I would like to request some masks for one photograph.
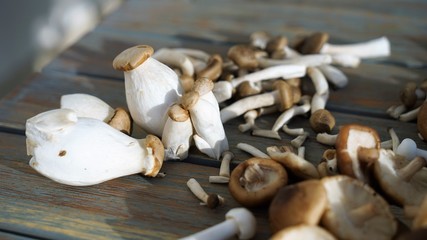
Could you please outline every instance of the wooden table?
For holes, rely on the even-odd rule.
[[[299,35],[320,31],[328,32],[332,43],[353,43],[384,36],[390,38],[392,54],[389,58],[363,61],[357,69],[341,68],[349,78],[349,83],[345,88],[332,91],[327,107],[335,115],[338,126],[348,123],[361,123],[375,128],[383,140],[390,139],[386,129],[393,126],[400,139],[408,137],[415,139],[420,148],[427,148],[426,144],[418,139],[415,122],[400,122],[389,117],[384,111],[393,104],[399,104],[399,91],[409,81],[420,82],[427,77],[427,18],[425,18],[426,2],[421,0],[405,1],[339,1],[335,0],[317,1],[226,1],[158,0],[154,1],[128,0],[116,11],[104,19],[95,29],[57,57],[39,73],[35,74],[0,101],[0,239],[107,239],[174,239],[185,236],[222,221],[226,212],[232,208],[240,206],[230,195],[226,185],[208,184],[208,175],[217,175],[219,162],[193,152],[189,158],[182,162],[166,162],[162,169],[167,175],[163,178],[147,178],[137,175],[119,178],[98,185],[87,187],[73,187],[59,184],[48,179],[33,170],[28,164],[30,157],[26,155],[25,134],[25,120],[39,113],[59,107],[60,95],[74,93],[86,93],[99,97],[114,107],[125,105],[123,73],[113,69],[111,64],[114,57],[123,50],[137,44],[148,44],[157,49],[163,47],[187,47],[205,50],[209,53],[220,53],[224,58],[229,47],[238,43],[248,43],[251,32],[263,30],[275,35],[286,35],[290,40]],[[236,126],[244,121],[241,117],[224,124],[231,148],[236,155],[233,166],[246,159],[250,156],[235,147],[238,142],[249,143],[265,151],[266,146],[287,144],[292,138],[281,132],[282,140],[253,137],[248,133],[240,133]],[[199,205],[199,201],[187,190],[186,181],[190,178],[196,178],[207,191],[217,193],[225,197],[226,205],[213,210]],[[317,165],[323,152],[327,147],[316,142],[314,133],[309,127],[307,117],[299,117],[288,124],[292,127],[304,127],[311,134],[306,143],[306,158]],[[266,239],[271,235],[268,224],[267,207],[251,208],[258,222],[256,239]],[[257,122],[264,128],[271,127],[277,115],[265,116]],[[143,137],[144,133],[137,130],[133,137]]]

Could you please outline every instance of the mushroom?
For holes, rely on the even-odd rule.
[[[330,133],[335,125],[335,119],[333,115],[328,110],[324,109],[319,109],[317,110],[311,114],[309,121],[310,125],[314,132],[319,133]]]
[[[356,56],[363,59],[365,58],[369,58],[386,57],[390,55],[390,44],[389,40],[385,37],[379,37],[381,38],[373,39],[368,41],[357,43],[340,45],[336,44],[325,43],[320,50],[320,53],[327,54],[344,54]]]
[[[253,32],[250,36],[250,44],[253,46],[263,50],[264,49],[266,48],[267,44],[271,38],[271,37],[267,32],[261,31],[255,31],[257,32]]]
[[[281,230],[273,235],[270,239],[271,240],[299,240],[303,239],[308,240],[336,240],[336,238],[330,233],[324,229],[318,226],[304,225],[297,225],[295,226],[289,227]]]
[[[237,236],[237,238],[243,240],[250,239],[254,237],[256,233],[256,219],[250,211],[244,208],[233,208],[227,212],[225,218],[227,219],[223,222],[202,231],[194,234],[187,237],[182,238],[179,240],[222,240],[229,239],[233,237]]]
[[[325,177],[320,180],[325,188],[327,197],[327,206],[321,220],[322,225],[339,239],[359,240],[360,239],[392,239],[397,230],[397,223],[386,201],[369,186],[357,180],[344,175]]]
[[[210,157],[215,159],[219,159],[222,153],[229,148],[223,125],[221,121],[219,107],[214,95],[212,94],[213,82],[207,78],[199,78],[194,85],[193,90],[184,94],[181,100],[181,103],[184,108],[189,111],[192,123],[196,133],[193,138],[198,149]]]
[[[128,111],[124,109],[119,107],[114,110],[114,114],[110,120],[107,123],[114,128],[128,135],[131,135],[132,131],[132,122],[133,122],[129,112]]]
[[[323,46],[329,39],[329,34],[322,32],[316,32],[300,40],[295,47],[297,51],[305,55],[308,54],[315,54],[319,53]]]
[[[176,159],[182,160],[188,157],[188,152],[191,144],[191,140],[193,135],[193,126],[191,122],[190,115],[188,111],[184,109],[179,104],[173,104],[169,109],[168,114],[168,118],[165,124],[164,129],[162,136],[162,142],[165,148],[165,160]]]
[[[288,178],[286,171],[280,164],[270,159],[258,158],[250,158],[240,163],[232,172],[230,177],[229,188],[230,193],[237,202],[247,207],[253,207],[263,205],[269,203],[281,187],[287,184]]]
[[[187,186],[190,190],[198,199],[202,201],[201,205],[206,205],[207,207],[212,209],[224,204],[224,199],[220,196],[216,194],[207,194],[201,186],[197,181],[196,179],[192,178],[190,178],[187,182]]]
[[[245,143],[238,143],[236,146],[237,148],[246,152],[250,154],[255,157],[262,158],[269,158],[269,156],[258,149],[252,145]]]
[[[152,135],[147,135],[145,139],[135,139],[117,130],[100,120],[91,118],[79,118],[74,110],[66,109],[56,109],[41,113],[27,120],[26,125],[26,136],[27,154],[32,156],[30,166],[43,175],[57,182],[69,185],[80,186],[94,185],[105,181],[124,176],[139,173],[153,177],[157,175],[162,165],[164,157],[164,149],[160,139]]]
[[[323,153],[321,161],[317,167],[319,174],[321,177],[337,175],[338,174],[337,163],[336,154],[336,150],[334,149],[326,149]]]
[[[166,48],[161,48],[154,52],[153,56],[151,57],[163,63],[172,68],[179,68],[180,71],[183,76],[190,77],[192,78],[194,75],[194,67],[192,63],[189,58],[185,54],[175,50]]]
[[[213,54],[209,59],[207,63],[207,66],[198,72],[197,73],[197,79],[204,77],[206,77],[212,80],[212,81],[216,81],[220,76],[222,72],[222,66],[223,62],[222,57],[218,54]]]
[[[382,190],[399,205],[420,205],[424,197],[427,193],[427,187],[425,183],[427,175],[427,169],[425,169],[426,163],[425,159],[420,157],[416,157],[410,160],[406,160],[401,156],[389,150],[381,149],[379,152],[379,156],[378,160],[374,162],[374,176]]]
[[[230,174],[230,163],[233,158],[234,158],[234,154],[231,151],[227,150],[222,153],[222,157],[220,167],[219,175],[217,176],[209,176],[209,182],[212,183],[227,183],[229,182]]]
[[[360,161],[359,158],[360,158],[359,153],[360,149],[380,149],[380,140],[378,134],[375,129],[363,125],[353,124],[348,124],[341,127],[337,137],[335,145],[336,149],[337,159],[337,165],[340,173],[353,177],[360,180],[364,182],[368,181],[367,171],[370,164],[370,162]]]
[[[427,102],[424,102],[421,106],[417,116],[417,128],[419,133],[424,141],[427,141]]]
[[[303,179],[315,179],[319,178],[319,174],[315,166],[310,162],[298,156],[298,155],[287,149],[276,147],[278,146],[271,146],[267,148],[267,152],[271,159],[275,160],[281,164],[297,176]]]
[[[260,58],[258,59],[258,63],[261,68],[266,68],[281,65],[299,65],[309,67],[315,67],[332,63],[332,58],[330,55],[326,54],[311,54],[309,55],[299,56],[295,56],[291,58],[283,59],[276,59]]]
[[[343,88],[348,85],[348,79],[347,77],[342,71],[335,67],[330,65],[320,65],[322,66],[318,66],[318,68],[326,78],[329,83],[330,83],[337,88]]]
[[[282,187],[277,193],[271,202],[268,210],[270,227],[273,233],[277,232],[282,229],[301,224],[314,226],[318,224],[325,210],[327,203],[326,193],[322,183],[318,180],[307,180]]]
[[[338,134],[331,134],[324,132],[322,133],[318,133],[316,136],[316,141],[322,144],[328,145],[330,146],[334,146],[336,144],[336,140],[338,136]]]
[[[427,159],[427,151],[422,149],[417,148],[415,141],[409,138],[405,138],[397,147],[395,152],[400,155],[404,157],[405,157],[406,160],[410,160],[415,158],[416,156],[420,156],[426,159]]]
[[[416,215],[413,221],[412,228],[413,230],[418,229],[427,228],[427,196],[426,194],[422,202],[419,207]]]
[[[127,49],[117,55],[113,61],[113,67],[117,70],[124,71],[126,98],[128,108],[135,123],[141,127],[146,132],[158,136],[162,136],[164,126],[167,120],[167,111],[172,104],[178,102],[183,92],[181,84],[175,72],[167,66],[151,57],[154,51],[153,48],[147,45],[139,45]]]

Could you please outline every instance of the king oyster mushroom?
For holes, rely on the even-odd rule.
[[[26,136],[27,154],[32,156],[30,166],[43,175],[57,182],[69,185],[80,186],[92,185],[123,176],[140,173],[146,176],[156,176],[162,166],[164,155],[164,149],[160,139],[152,135],[147,135],[145,139],[135,139],[117,130],[100,120],[91,118],[79,118],[73,110],[67,109],[56,109],[41,113],[27,120],[26,125]]]
[[[139,45],[127,49],[120,53],[113,61],[113,67],[117,70],[124,71],[126,98],[127,104],[132,117],[136,123],[146,132],[158,136],[162,136],[164,126],[168,116],[167,111],[171,105],[179,101],[183,91],[180,81],[176,73],[166,65],[151,57],[154,51],[152,47],[145,45]]]
[[[221,121],[219,107],[215,97],[212,92],[213,86],[213,82],[207,78],[200,78],[195,82],[192,90],[184,94],[181,100],[181,104],[183,108],[189,111],[191,120],[193,124],[196,133],[193,136],[196,146],[200,151],[213,158],[218,160],[221,156],[221,154],[229,148],[223,125]]]

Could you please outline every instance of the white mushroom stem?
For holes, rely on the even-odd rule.
[[[317,143],[318,142],[326,145],[333,146],[335,145],[336,141],[338,135],[337,134],[319,133],[316,136]]]
[[[193,76],[194,74],[194,67],[188,56],[178,51],[172,49],[162,48],[154,52],[155,53],[151,56],[154,58],[170,67],[178,67],[181,71],[182,74],[186,76]]]
[[[107,122],[113,117],[114,113],[114,109],[105,102],[97,97],[87,94],[78,93],[74,94],[61,95],[60,108],[70,109],[75,111],[76,115],[79,117],[86,117],[91,118],[98,119],[102,121]]]
[[[302,97],[301,98],[301,105],[295,105],[282,113],[275,122],[272,128],[272,131],[276,132],[280,130],[284,124],[287,124],[293,117],[307,113],[310,109],[311,108],[310,101],[310,97],[308,96],[304,96]]]
[[[332,58],[330,55],[324,54],[309,54],[311,55],[296,56],[291,58],[283,59],[279,59],[281,60],[275,59],[259,58],[258,61],[261,68],[266,68],[281,65],[299,65],[309,67],[314,67],[318,66],[332,63]]]
[[[420,157],[416,157],[412,160],[405,166],[404,167],[397,170],[397,174],[400,178],[401,179],[407,182],[409,182],[415,174],[419,171],[425,166],[426,166],[426,161],[424,158]]]
[[[403,113],[398,116],[398,119],[403,122],[408,122],[417,119],[417,117],[418,113],[421,108],[422,107],[418,107],[414,109],[407,112]]]
[[[298,136],[304,134],[304,128],[292,128],[294,129],[289,128],[287,124],[284,124],[282,128],[283,131],[287,134],[293,136]]]
[[[376,211],[375,205],[372,203],[366,203],[366,204],[350,210],[348,214],[349,217],[352,222],[357,226],[362,226],[365,222],[373,217],[377,214]]]
[[[407,110],[407,107],[403,104],[399,104],[401,105],[394,105],[388,108],[386,112],[393,118],[398,119],[399,119],[399,116]]]
[[[255,157],[266,158],[270,158],[267,154],[263,153],[263,152],[252,145],[245,143],[238,143],[237,146],[237,148],[250,154]]]
[[[417,156],[424,157],[422,158],[427,159],[427,152],[426,150],[418,149],[416,144],[415,141],[409,138],[407,138],[403,140],[402,141],[399,145],[396,150],[396,154],[398,154],[405,157],[407,161],[408,160],[411,160],[415,158]]]
[[[326,92],[326,93],[319,95],[321,94],[316,93],[313,95],[311,103],[311,113],[313,114],[315,112],[320,109],[325,109],[327,102],[327,101],[329,97],[329,91]]]
[[[209,176],[209,183],[225,184],[229,183],[229,179],[230,179],[229,177],[221,176]]]
[[[326,79],[320,70],[314,67],[308,67],[307,70],[307,74],[311,79],[314,85],[315,90],[318,95],[322,95],[328,92],[329,86],[328,88],[328,83]]]
[[[234,158],[234,154],[230,151],[226,151],[222,154],[223,156],[221,162],[219,174],[220,176],[229,177],[230,177],[230,163],[233,158]]]
[[[285,46],[284,49],[285,54],[286,58],[292,58],[301,56],[301,54],[297,51],[293,49],[288,46]]]
[[[192,58],[198,59],[204,61],[204,62],[208,62],[209,58],[210,58],[210,54],[207,53],[201,50],[188,48],[173,48],[172,50],[176,51],[177,52],[182,53]]]
[[[256,129],[257,127],[255,124],[255,120],[258,116],[258,111],[256,110],[248,110],[244,115],[245,123],[238,126],[239,131],[244,132],[245,132],[252,129]]]
[[[323,66],[319,66],[318,68],[323,74],[326,77],[327,81],[333,85],[338,88],[342,88],[346,86],[348,83],[348,79],[346,75],[339,69],[333,66],[329,65],[321,65]]]
[[[391,138],[392,144],[392,151],[394,152],[396,151],[398,146],[400,143],[399,137],[397,135],[394,129],[392,128],[388,128],[388,132]]]
[[[196,179],[192,178],[190,178],[187,182],[187,186],[194,195],[204,204],[208,204],[208,201],[211,196],[207,194]],[[223,205],[224,203],[224,199],[218,195],[215,196],[218,197],[219,205]]]
[[[358,56],[346,54],[333,54],[332,56],[331,54],[332,60],[332,64],[338,65],[343,67],[347,67],[354,68],[358,67],[361,61],[361,60]]]
[[[392,149],[393,147],[393,141],[391,138],[390,140],[382,141],[381,144],[381,148],[388,149]]]
[[[292,140],[291,140],[290,144],[296,148],[298,148],[302,146],[307,138],[309,134],[308,132],[304,132],[303,134],[298,136]]]
[[[232,85],[229,81],[224,80],[222,81],[217,81],[214,83],[214,87],[212,91],[218,103],[221,103],[229,99],[233,96],[234,87]]]
[[[224,240],[233,238],[237,235],[238,239],[252,239],[256,232],[256,220],[251,212],[244,208],[235,208],[226,213],[225,221],[202,231],[181,239],[182,240]]]
[[[305,150],[306,150],[304,146],[299,146],[301,147],[298,147],[297,151],[297,155],[301,158],[305,159]]]
[[[234,88],[240,84],[245,81],[252,82],[257,82],[265,80],[281,78],[285,79],[289,79],[303,77],[306,73],[306,67],[301,65],[293,65],[290,64],[286,65],[279,65],[270,67],[251,73],[245,75],[234,79],[230,81],[231,84]]]
[[[344,54],[353,55],[362,58],[369,58],[386,57],[390,55],[390,44],[389,40],[385,37],[374,39],[369,41],[358,43],[341,45],[328,43],[324,44],[320,52],[324,54]]]

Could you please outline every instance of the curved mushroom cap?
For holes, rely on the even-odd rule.
[[[286,171],[280,164],[270,159],[258,158],[251,158],[239,164],[231,173],[229,184],[229,191],[235,200],[244,206],[251,207],[259,206],[270,202],[279,189],[283,186],[287,184],[288,178]]]
[[[151,57],[154,52],[153,48],[151,46],[145,45],[139,45],[132,47],[125,50],[118,55],[117,55],[113,61],[113,65],[114,69],[122,71],[130,71],[136,68],[146,61],[149,57]]]
[[[189,119],[189,112],[182,107],[178,104],[174,104],[169,108],[168,115],[173,121],[179,122],[183,122]]]
[[[334,127],[336,122],[334,117],[328,110],[324,109],[318,109],[312,114],[311,115],[309,121],[310,125],[314,132],[318,133],[322,133],[327,132],[325,133],[330,133]]]
[[[192,90],[196,92],[201,96],[202,96],[213,90],[214,86],[214,84],[212,80],[206,77],[200,77],[202,78],[198,78],[194,83]]]
[[[378,160],[374,162],[374,175],[382,190],[397,203],[401,205],[420,205],[424,197],[427,193],[427,169],[423,167],[426,164],[424,158],[418,158],[408,161],[404,159],[404,157],[396,154],[390,150],[381,149]]]
[[[258,68],[259,64],[257,58],[257,51],[254,47],[247,45],[236,45],[231,47],[228,51],[227,55],[229,59],[233,61],[239,68],[252,70]]]
[[[367,185],[355,179],[342,175],[327,177],[320,179],[326,191],[328,202],[326,209],[321,221],[322,225],[339,239],[347,239],[351,240],[366,239],[392,239],[397,230],[397,224],[385,200],[371,188]]]
[[[270,240],[335,240],[336,238],[330,233],[321,227],[308,225],[296,225],[298,226],[294,226],[287,228],[286,228],[278,232],[271,237]]]
[[[211,79],[212,81],[216,81],[220,76],[222,72],[222,67],[223,61],[222,57],[218,54],[213,54],[209,59],[209,60],[206,67],[198,72],[197,74],[197,78],[205,77]]]
[[[296,154],[292,152],[284,150],[283,152],[281,148],[275,146],[271,146],[267,148],[268,155],[274,160],[281,164],[297,176],[304,179],[320,178],[319,174],[315,166],[310,162],[300,157]]]
[[[329,34],[322,32],[316,32],[305,38],[302,41],[297,47],[299,47],[297,49],[300,53],[305,54],[314,54],[319,53],[324,44],[329,40]]]
[[[422,137],[424,141],[427,141],[427,102],[424,102],[421,106],[417,116],[417,128]]]
[[[162,166],[164,158],[164,148],[163,144],[159,138],[156,136],[150,134],[146,136],[145,141],[145,145],[148,151],[150,151],[154,158],[152,163],[151,164],[147,164],[147,168],[142,170],[142,173],[146,176],[155,177],[159,172]]]
[[[278,52],[282,52],[284,55],[284,49],[287,45],[288,44],[288,40],[286,37],[282,36],[277,36],[273,38],[272,38],[268,41],[266,45],[266,49],[265,49],[270,55],[271,56]]]
[[[293,93],[293,89],[291,85],[290,85],[285,81],[279,80],[274,83],[277,90],[278,90],[280,98],[280,105],[279,110],[282,111],[286,110],[290,108],[294,105],[293,97],[294,97]]]
[[[355,124],[350,124],[342,126],[337,137],[335,145],[336,149],[337,157],[337,165],[340,173],[353,177],[363,181],[366,181],[365,173],[367,164],[362,162],[358,160],[358,152],[359,148],[376,149],[380,149],[380,139],[375,129],[366,126]]]
[[[414,82],[408,82],[404,87],[400,93],[400,99],[401,101],[406,107],[411,108],[414,106],[417,100],[416,90],[417,88],[417,84]]]
[[[122,132],[128,135],[130,135],[132,131],[132,119],[129,112],[126,110],[122,108],[116,108],[113,116],[108,123],[109,125]]]
[[[321,182],[318,180],[309,180],[282,187],[277,193],[270,204],[269,211],[269,221],[272,231],[275,232],[288,227],[301,224],[312,225],[317,225],[321,218],[326,207],[327,202],[326,193]]]

